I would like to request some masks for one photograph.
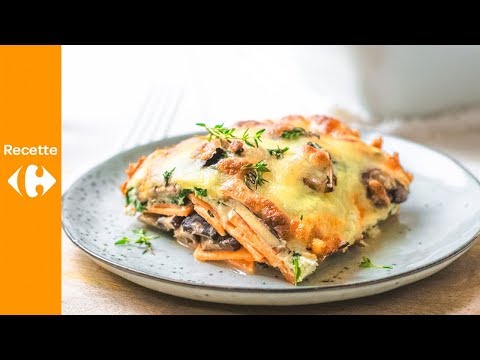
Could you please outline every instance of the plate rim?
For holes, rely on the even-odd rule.
[[[295,293],[295,294],[359,288],[386,283],[420,273],[446,262],[460,254],[467,252],[480,238],[480,227],[476,232],[471,239],[470,239],[454,251],[436,260],[421,267],[408,270],[398,274],[388,276],[373,280],[368,280],[349,284],[327,285],[320,286],[312,285],[288,288],[258,288],[214,285],[198,284],[182,280],[174,280],[160,276],[151,275],[143,271],[119,264],[100,255],[90,250],[81,244],[70,232],[64,216],[64,210],[63,206],[65,199],[69,193],[81,179],[93,172],[98,168],[103,166],[113,159],[123,155],[135,149],[152,147],[157,143],[171,140],[175,143],[196,135],[202,135],[203,133],[196,132],[187,134],[170,137],[140,145],[118,152],[98,163],[77,177],[62,194],[62,212],[61,217],[63,230],[72,243],[80,249],[96,259],[119,270],[135,275],[145,277],[155,281],[184,286],[199,289],[203,289],[217,291],[229,291],[251,293]],[[391,138],[424,148],[449,159],[471,178],[477,185],[480,189],[480,180],[468,169],[459,161],[453,157],[441,151],[402,137],[388,134],[383,134],[374,130],[364,130],[361,134],[373,134],[377,133],[384,137]]]

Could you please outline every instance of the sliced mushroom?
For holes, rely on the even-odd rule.
[[[198,235],[208,237],[215,236],[216,232],[211,225],[206,222],[200,215],[196,214],[192,214],[192,215],[185,218],[181,224],[181,226],[184,231],[194,235]]]
[[[331,165],[327,171],[328,172],[326,181],[325,185],[326,187],[324,191],[325,193],[332,192],[333,192],[335,187],[337,184],[337,178],[335,174],[333,172],[333,168]]]
[[[159,228],[162,230],[166,230],[167,229],[160,228],[157,223],[157,218],[158,220],[159,215],[151,214],[147,214],[143,213],[137,218],[141,221],[147,224],[148,225]]]
[[[396,187],[391,189],[387,190],[387,193],[393,203],[401,203],[405,201],[407,199],[408,195],[408,191],[397,179],[396,181]]]
[[[221,159],[225,156],[225,150],[219,147],[217,147],[211,157],[205,161],[204,166],[210,166],[215,164]]]
[[[179,228],[182,222],[185,218],[186,217],[176,216],[162,216],[158,218],[157,222],[158,224],[162,224],[169,230],[174,230]]]
[[[223,250],[234,251],[239,250],[241,246],[239,242],[235,239],[230,236],[223,237],[219,236],[214,238],[201,238],[201,246],[202,250],[207,251],[214,251]]]
[[[304,155],[312,166],[308,175],[303,177],[303,182],[313,190],[319,192],[326,193],[333,192],[337,183],[337,179],[334,172],[332,159],[329,152],[316,143],[308,142],[304,149]]]
[[[226,147],[229,145],[226,141],[219,139],[214,139],[214,140],[203,143],[200,147],[195,150],[193,154],[193,157],[200,160],[204,162],[204,166],[210,166],[215,164],[224,156]]]
[[[378,180],[372,179],[368,181],[367,188],[367,196],[372,202],[376,207],[385,207],[391,204],[385,188]]]
[[[376,207],[385,207],[392,203],[398,204],[403,202],[407,199],[408,191],[405,186],[396,179],[387,174],[381,170],[376,168],[374,169],[368,169],[362,173],[362,182],[365,184],[367,192],[367,196]]]
[[[185,218],[180,216],[166,216],[148,213],[143,213],[139,218],[140,221],[142,221],[148,225],[158,228],[161,230],[166,231],[174,230],[179,228],[181,223]]]
[[[244,151],[243,146],[243,142],[238,140],[234,140],[229,144],[228,149],[228,151],[238,155],[242,153]]]
[[[179,228],[175,230],[174,235],[178,242],[191,248],[195,248],[199,243],[201,246],[204,251],[228,250],[233,251],[240,249],[241,246],[236,239],[228,235],[223,237],[219,235],[215,229],[198,214],[192,214],[183,220]]]
[[[304,184],[311,188],[312,190],[320,192],[325,192],[325,181],[323,181],[319,179],[316,177],[304,177],[303,180]]]

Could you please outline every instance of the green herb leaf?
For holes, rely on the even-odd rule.
[[[182,206],[185,205],[187,196],[191,193],[194,192],[190,189],[183,189],[181,190],[180,190],[179,194],[171,199],[172,203]]]
[[[373,266],[373,264],[370,259],[364,256],[363,255],[361,263],[359,265],[360,267],[369,268]]]
[[[145,250],[143,252],[144,255],[147,252],[152,252],[153,254],[153,247],[151,242],[149,241],[155,237],[150,237],[143,235],[139,237],[135,242],[137,244],[146,246]]]
[[[141,212],[143,212],[145,208],[145,206],[143,206],[147,203],[141,203],[137,198],[135,201],[135,207],[136,211]]]
[[[130,197],[130,193],[134,188],[135,187],[131,187],[127,190],[126,195],[126,204],[127,206],[130,205],[131,202]]]
[[[223,139],[229,141],[231,140],[229,139],[235,138],[233,135],[235,129],[233,128],[230,129],[223,126],[223,124],[217,125],[213,127],[208,127],[206,124],[202,123],[198,123],[195,125],[202,127],[208,131],[209,135],[209,141],[213,138]]]
[[[362,259],[361,263],[359,265],[360,267],[369,268],[377,268],[392,269],[393,267],[389,265],[377,265],[372,262],[368,257],[363,256]]]
[[[243,134],[242,136],[242,140],[249,146],[254,147],[254,145],[248,140],[249,138],[248,130],[250,129],[246,129]]]
[[[301,214],[300,219],[302,222],[303,220],[303,214]]]
[[[267,149],[268,153],[273,156],[274,156],[278,159],[279,159],[284,156],[283,155],[285,152],[289,150],[289,147],[286,147],[282,149],[277,145],[277,149]]]
[[[258,148],[259,145],[258,142],[262,142],[261,137],[265,130],[266,129],[262,129],[258,131],[257,131],[254,136],[253,139],[255,143],[255,146]]]
[[[145,229],[134,229],[136,230],[132,230],[132,231],[136,238],[132,239],[125,237],[115,242],[115,245],[124,245],[133,242],[136,244],[143,245],[146,247],[142,254],[144,254],[147,252],[152,252],[153,254],[153,248],[152,244],[150,240],[158,237],[151,236],[147,236],[146,233]]]
[[[142,212],[144,211],[146,202],[143,203],[139,201],[137,197],[132,196],[131,192],[134,190],[134,187],[132,187],[128,189],[126,193],[126,204],[127,206],[131,204],[133,204],[137,212]]]
[[[138,236],[142,236],[146,235],[146,233],[145,229],[141,228],[143,229],[136,229],[132,230],[133,233]]]
[[[299,260],[300,254],[295,252],[294,253],[292,256],[292,260],[294,273],[294,284],[297,285],[301,275],[301,269],[299,264]]]
[[[290,139],[290,140],[298,138],[298,137],[307,135],[307,134],[306,130],[300,127],[296,127],[291,130],[286,130],[282,132],[281,137],[285,139]]]
[[[174,167],[173,169],[169,171],[165,171],[163,174],[163,175],[165,182],[165,186],[168,186],[169,179],[170,179],[173,173],[176,168]]]
[[[255,133],[255,138],[258,138],[259,139],[261,135],[265,132],[265,129],[262,129],[258,131]]]
[[[261,160],[254,165],[250,163],[243,166],[243,170],[245,171],[244,176],[244,180],[246,184],[251,190],[254,185],[256,188],[264,184],[267,180],[263,178],[263,174],[271,171],[267,167],[265,160]]]
[[[200,197],[206,197],[207,195],[207,189],[205,189],[198,187],[194,187],[194,192],[195,196]]]
[[[235,134],[235,128],[227,128],[222,125],[224,124],[216,125],[213,127],[209,127],[203,123],[197,123],[196,125],[201,127],[205,129],[209,134],[208,140],[210,141],[214,138],[222,139],[229,142],[233,139],[243,140],[247,146],[254,147],[258,147],[258,143],[262,141],[261,136],[266,129],[258,130],[252,137],[249,133],[249,129],[246,129],[241,137],[237,137]]]
[[[126,238],[128,237],[123,237],[123,238],[115,242],[115,245],[123,245],[129,243],[130,239]]]
[[[261,137],[261,136],[265,130],[266,129],[264,129],[257,131],[253,137],[249,134],[249,129],[246,129],[243,134],[241,139],[245,142],[245,144],[251,147],[257,147],[258,149],[259,143],[260,142],[262,142]],[[252,142],[253,140],[253,144]]]

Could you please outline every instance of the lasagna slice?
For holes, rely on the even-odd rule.
[[[363,143],[358,133],[334,118],[323,116],[289,116],[276,121],[242,121],[229,128],[219,125],[211,127],[198,123],[208,132],[204,135],[194,136],[171,147],[156,150],[127,169],[128,180],[121,186],[127,200],[126,212],[131,215],[141,212],[139,219],[147,224],[172,233],[178,242],[194,250],[193,256],[200,261],[226,261],[248,273],[254,271],[254,262],[261,263],[278,269],[289,282],[296,284],[305,279],[329,255],[346,249],[363,238],[367,231],[399,209],[399,204],[406,200],[412,175],[401,168],[398,153],[390,155],[381,150],[383,140],[379,137],[370,144]]]

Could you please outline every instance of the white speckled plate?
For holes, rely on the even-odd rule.
[[[127,279],[146,287],[162,292],[191,299],[232,304],[284,305],[319,303],[361,297],[390,290],[424,278],[440,270],[455,260],[470,248],[480,234],[480,184],[470,173],[454,160],[421,145],[398,138],[384,136],[386,151],[398,151],[403,165],[415,175],[409,198],[401,207],[400,215],[389,219],[381,225],[382,233],[378,238],[369,241],[369,247],[353,247],[344,254],[330,257],[318,267],[316,273],[296,287],[284,281],[281,275],[274,270],[258,268],[257,274],[248,276],[214,263],[202,263],[194,260],[190,250],[177,244],[171,236],[158,232],[159,238],[153,240],[154,254],[144,253],[140,247],[114,245],[115,241],[143,225],[134,218],[123,214],[124,198],[119,190],[119,185],[125,178],[124,169],[141,155],[148,154],[155,148],[174,144],[188,136],[169,139],[135,148],[119,154],[97,166],[78,179],[63,196],[63,227],[73,242],[101,266]],[[393,265],[391,270],[359,267],[363,254],[376,263]],[[373,134],[368,134],[365,138],[371,138]]]

